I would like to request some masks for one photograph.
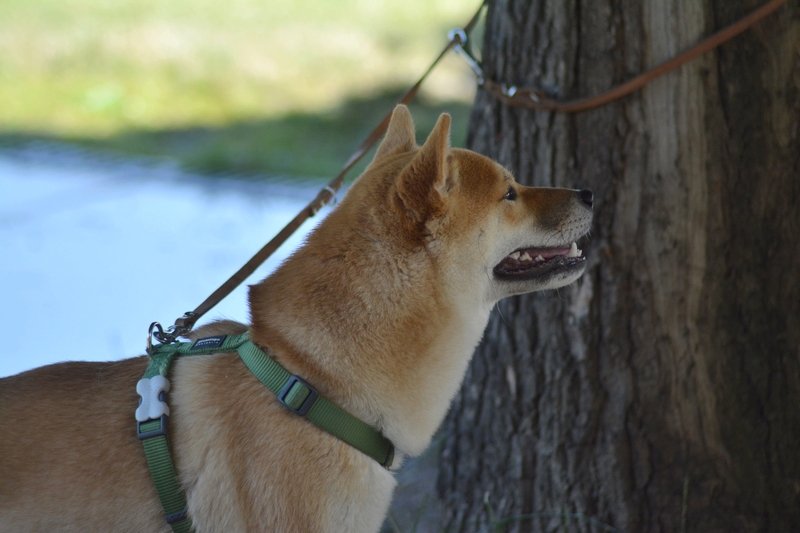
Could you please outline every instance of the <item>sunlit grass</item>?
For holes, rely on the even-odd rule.
[[[257,123],[266,128],[274,121],[287,130],[282,149],[294,150],[303,127],[286,119],[317,114],[354,121],[357,132],[365,130],[363,105],[359,109],[361,116],[343,116],[345,102],[374,100],[384,106],[386,91],[409,85],[444,44],[447,29],[463,23],[477,3],[454,0],[336,0],[300,0],[267,2],[251,0],[58,0],[3,0],[0,9],[0,133],[77,140],[148,153],[162,153],[163,139],[147,142],[145,133],[161,132],[185,133],[199,128],[208,135],[209,131],[235,127],[220,137],[208,158],[224,166],[239,159],[232,138],[250,128],[248,134],[276,142],[277,133],[258,132]],[[427,103],[466,104],[471,97],[469,75],[457,61],[450,61],[426,88]],[[272,170],[290,173],[294,170],[280,164]],[[203,153],[194,153],[187,161],[204,159]],[[256,162],[255,167],[264,170],[264,160]],[[320,171],[312,166],[298,172]],[[129,145],[115,142],[122,136]]]

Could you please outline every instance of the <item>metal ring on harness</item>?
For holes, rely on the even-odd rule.
[[[158,322],[152,322],[148,329],[148,335],[146,347],[146,350],[148,354],[152,353],[153,347],[152,339],[154,338],[161,344],[170,344],[176,341],[176,335],[172,332],[173,328],[169,328],[165,331],[162,325]]]

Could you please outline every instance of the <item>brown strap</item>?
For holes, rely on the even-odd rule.
[[[511,106],[528,108],[539,111],[549,111],[573,113],[594,109],[624,97],[642,88],[653,80],[675,69],[739,35],[785,4],[786,0],[771,0],[734,23],[715,33],[686,51],[627,81],[595,96],[567,101],[560,101],[547,97],[545,93],[531,88],[508,86],[485,78],[482,84],[485,90],[500,100]]]
[[[209,296],[193,311],[185,313],[182,317],[178,318],[169,333],[162,333],[163,338],[162,342],[175,340],[176,337],[187,334],[201,317],[228,295],[256,270],[268,258],[308,219],[312,217],[333,198],[341,186],[347,174],[369,151],[380,139],[387,129],[392,113],[391,109],[379,123],[360,144],[335,177],[318,193],[316,197],[235,273]],[[451,39],[414,85],[398,100],[397,104],[406,104],[412,101],[424,81],[455,44],[455,38]],[[478,20],[484,4],[482,4],[462,30],[467,33],[472,30]]]
[[[786,0],[771,0],[735,23],[717,32],[688,50],[624,83],[596,96],[563,102],[549,98],[543,92],[528,88],[510,87],[482,77],[482,72],[478,72],[484,89],[509,105],[543,111],[578,112],[596,108],[626,96],[640,89],[653,80],[671,71],[742,33],[783,5]],[[163,342],[188,333],[199,319],[243,282],[295,232],[304,221],[312,217],[335,196],[348,172],[362,159],[386,131],[391,115],[391,110],[362,142],[333,179],[287,225],[235,273],[192,311],[177,319],[169,333],[163,333],[158,339]],[[461,32],[454,32],[447,44],[415,84],[399,99],[398,103],[408,103],[415,97],[421,85],[439,62],[454,46],[461,47],[469,33],[476,24],[485,5],[484,0]],[[472,60],[472,68],[481,68]]]

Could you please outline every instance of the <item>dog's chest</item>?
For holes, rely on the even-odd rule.
[[[366,469],[359,472],[354,472],[354,476],[346,480],[341,478],[332,486],[336,489],[328,492],[329,497],[326,503],[327,519],[323,522],[327,527],[323,530],[332,533],[344,531],[359,533],[374,533],[380,530],[382,524],[387,514],[396,482],[393,474],[380,467],[368,465]]]

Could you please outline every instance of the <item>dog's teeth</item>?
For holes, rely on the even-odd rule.
[[[532,259],[528,252],[525,252],[521,254],[519,258],[520,261],[529,261]]]
[[[577,246],[575,242],[573,242],[567,255],[567,257],[577,257],[579,256],[581,252],[577,247]]]
[[[580,249],[578,249],[577,253],[577,257],[578,255],[579,257],[582,256],[582,250]]]
[[[541,255],[537,255],[535,258],[535,259],[537,262],[541,262],[544,261],[544,257]]]
[[[516,260],[518,260],[520,257],[520,253],[521,252],[517,251],[509,255],[510,258]]]

